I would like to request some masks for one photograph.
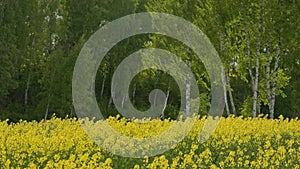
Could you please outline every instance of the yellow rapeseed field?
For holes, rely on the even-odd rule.
[[[127,158],[115,155],[99,147],[85,132],[81,126],[79,120],[73,119],[65,119],[53,118],[45,122],[34,122],[21,121],[15,124],[10,124],[6,121],[0,122],[0,168],[90,168],[115,168],[119,169],[126,168],[196,168],[209,168],[213,169],[222,168],[264,168],[268,169],[287,168],[300,168],[300,121],[297,119],[286,119],[282,118],[274,120],[269,120],[265,117],[255,118],[257,119],[237,117],[222,118],[216,130],[210,138],[204,143],[199,143],[199,134],[205,121],[205,117],[197,119],[190,133],[177,145],[163,154],[154,157],[134,158]],[[138,138],[143,138],[159,134],[166,130],[173,124],[178,122],[167,120],[155,120],[148,123],[139,123],[128,121],[119,117],[111,117],[106,120],[115,130],[125,135]]]

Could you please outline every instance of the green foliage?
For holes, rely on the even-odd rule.
[[[117,1],[105,0],[92,0],[88,1],[66,0],[39,1],[35,0],[6,0],[0,2],[0,119],[9,118],[15,121],[21,118],[38,120],[49,117],[54,113],[62,117],[67,116],[75,116],[72,101],[72,90],[71,86],[74,64],[83,45],[92,34],[105,24],[120,17],[137,12],[164,12],[179,16],[191,22],[202,30],[208,37],[219,53],[225,68],[229,70],[229,77],[231,81],[231,89],[234,101],[238,110],[238,115],[250,116],[253,97],[247,54],[246,28],[249,24],[250,46],[250,70],[254,72],[260,17],[261,1],[209,0],[204,1],[196,0],[172,0],[168,1],[156,0],[121,0]],[[273,78],[276,51],[279,37],[281,50],[279,64],[275,108],[275,116],[282,114],[288,117],[294,117],[299,116],[300,106],[299,102],[300,92],[299,84],[300,36],[299,16],[300,4],[296,1],[265,1],[263,16],[262,42],[260,51],[259,82],[259,103],[264,114],[269,113],[266,108],[268,104],[266,85],[266,54],[263,49],[269,44],[271,65],[271,82]],[[210,105],[210,80],[203,64],[187,46],[173,39],[160,35],[146,34],[128,38],[117,44],[109,53],[99,67],[95,84],[96,95],[100,107],[106,117],[112,114],[118,114],[113,105],[109,105],[111,98],[111,78],[116,68],[124,58],[141,48],[152,47],[165,49],[182,58],[186,63],[192,59],[192,70],[196,78],[200,94],[201,105],[198,113],[205,115]],[[176,83],[167,73],[156,70],[148,70],[137,75],[131,84],[130,91],[131,102],[135,98],[135,106],[141,110],[147,110],[150,105],[148,99],[149,93],[156,88],[160,88],[166,93],[170,83],[170,96],[166,110],[166,116],[175,118],[179,109],[181,96]],[[28,102],[25,106],[25,92],[28,87]],[[104,83],[103,97],[99,97]],[[136,84],[135,96],[133,96],[134,84]]]

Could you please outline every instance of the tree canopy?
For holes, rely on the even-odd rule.
[[[91,0],[87,1],[65,0],[0,0],[0,119],[10,118],[13,122],[20,119],[37,120],[47,119],[55,114],[60,117],[75,116],[72,98],[72,76],[75,63],[81,49],[90,36],[107,23],[126,15],[141,12],[160,12],[172,14],[183,18],[191,22],[207,35],[222,60],[225,74],[223,83],[226,106],[224,117],[231,114],[256,117],[260,114],[268,114],[271,119],[281,115],[288,117],[300,117],[300,28],[299,21],[300,2],[293,0],[276,0],[268,1],[262,0],[246,1],[196,0],[120,0],[116,1],[106,0]],[[112,101],[111,86],[111,80],[114,72],[123,59],[132,53],[142,48],[154,47],[167,50],[181,58],[190,65],[196,79],[200,94],[201,104],[198,111],[202,115],[206,115],[210,106],[211,92],[210,80],[204,65],[187,46],[176,40],[166,36],[153,34],[144,34],[125,39],[112,48],[100,65],[95,84],[96,97],[100,108],[106,117],[118,114]],[[129,100],[140,110],[147,110],[150,105],[148,97],[152,90],[158,88],[168,94],[167,103],[164,116],[174,118],[178,115],[181,97],[178,86],[173,78],[166,72],[154,69],[150,69],[139,73],[133,80],[130,86]],[[190,101],[193,102],[193,96]]]

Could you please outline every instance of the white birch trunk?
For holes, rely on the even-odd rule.
[[[30,51],[30,62],[28,68],[28,74],[26,86],[24,97],[24,105],[27,106],[28,102],[28,94],[30,86],[31,74],[31,70],[33,55],[33,51],[35,47],[35,33],[33,33],[33,35]]]
[[[224,99],[226,112],[229,117],[230,113],[230,112],[228,104],[227,93],[226,81],[224,76],[224,72],[223,71],[221,75],[222,79],[222,82],[224,94]],[[221,29],[220,29],[219,33],[220,37],[219,36],[220,40],[219,48],[219,54],[222,59],[223,57],[223,35]]]
[[[254,81],[254,77],[252,71],[251,56],[250,40],[250,35],[249,31],[250,27],[249,22],[246,27],[246,36],[247,46],[247,50],[248,66],[248,70],[251,81],[252,90],[253,92]]]
[[[271,65],[270,60],[270,56],[269,41],[267,46],[266,61],[266,85],[267,91],[268,103],[270,114],[270,119],[271,117],[272,101],[271,93],[270,80],[271,82],[270,77],[270,72],[271,68],[270,70]]]
[[[187,73],[187,77],[186,88],[186,116],[189,117],[191,116],[191,112],[190,108],[191,110],[190,103],[191,87],[190,80],[190,75],[191,74]],[[189,59],[188,64],[189,68],[191,68],[191,62]]]
[[[221,77],[222,75],[222,82],[224,94],[224,98],[226,111],[228,116],[230,115],[230,112],[228,104],[227,93],[226,82],[223,71]]]
[[[256,118],[257,114],[257,111],[260,110],[258,104],[258,92],[259,74],[259,69],[260,63],[259,59],[260,55],[261,43],[262,25],[263,23],[262,18],[263,20],[264,4],[264,0],[262,0],[260,14],[260,20],[258,28],[258,35],[256,56],[255,73],[255,77],[253,91],[254,92],[253,97],[253,118]]]
[[[103,79],[101,88],[100,99],[103,97],[104,90],[106,79],[107,74],[107,70],[106,69],[108,68],[105,68]]]
[[[114,93],[112,93],[109,100],[107,107],[107,112],[109,108],[110,108],[113,101]]]
[[[124,104],[127,100],[127,96],[128,95],[124,94],[123,95],[121,106],[122,110],[124,108]]]
[[[44,122],[46,122],[49,110],[49,98],[48,101],[45,114],[44,118]],[[50,97],[50,96],[49,95],[49,97]]]
[[[270,118],[272,119],[274,118],[275,104],[276,96],[276,92],[278,76],[278,71],[280,55],[281,51],[280,44],[280,39],[279,37],[279,41],[277,45],[277,51],[275,57],[275,61],[273,79],[273,83],[271,97],[271,101],[270,114]]]
[[[164,102],[164,106],[161,114],[162,115],[162,119],[166,118],[165,117],[165,113],[164,113],[166,108],[169,96],[170,92],[170,81],[169,79],[168,89],[167,90],[167,94]]]
[[[158,77],[155,83],[155,87],[158,88],[159,88],[158,83],[159,85],[160,71],[159,69],[158,73]],[[154,99],[154,100],[153,103],[154,101],[153,105],[156,106],[157,96],[157,92],[155,92]]]
[[[234,101],[233,98],[232,91],[231,90],[230,79],[228,71],[228,69],[226,69],[226,74],[225,74],[227,79],[227,83],[229,96],[232,109],[233,114],[236,116],[237,116],[237,114]]]
[[[133,105],[135,105],[135,97],[137,85],[137,82],[135,82],[133,89],[133,94],[132,98],[133,100]]]

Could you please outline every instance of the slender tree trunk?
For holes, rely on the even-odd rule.
[[[110,108],[113,101],[114,93],[111,93],[111,94],[107,107],[107,112],[109,108]]]
[[[254,98],[253,103],[253,118],[256,118],[257,114],[257,110],[258,98],[258,90],[259,74],[259,58],[260,52],[259,54],[259,49],[257,49],[256,59],[255,70],[255,79],[253,89],[253,100]],[[259,44],[258,46],[260,46]]]
[[[165,112],[164,114],[167,105],[168,97],[169,99],[170,89],[170,78],[169,80],[167,92],[166,98],[164,102],[164,106],[162,112],[162,119],[166,118],[165,117]]]
[[[160,76],[161,72],[162,71],[158,70],[158,77],[156,81],[155,86],[156,88],[160,87],[158,86],[159,84]],[[156,106],[157,94],[157,92],[155,92],[154,99],[154,104],[153,102],[154,106]]]
[[[249,31],[250,27],[249,22],[246,27],[246,33],[247,49],[248,65],[248,70],[251,81],[252,92],[254,93],[254,95],[255,95],[255,89],[254,85],[255,87],[255,82],[252,70],[251,57],[250,39],[250,35]],[[255,99],[254,99],[253,102],[253,109],[252,107],[253,112],[251,113],[253,113],[253,117],[256,117],[256,109],[257,103],[256,105]],[[256,97],[254,96],[254,98],[255,98]]]
[[[191,89],[190,79],[190,75],[191,74],[187,73],[187,77],[186,88],[186,116],[189,117],[191,116],[191,112],[190,108],[191,109],[190,105]],[[188,65],[190,69],[191,67],[191,61],[189,58]]]
[[[260,20],[258,28],[258,35],[256,56],[255,73],[255,78],[253,90],[254,94],[253,95],[254,100],[253,103],[253,118],[256,118],[258,109],[260,110],[258,104],[259,104],[258,99],[258,91],[259,75],[259,71],[260,61],[259,61],[261,45],[261,40],[262,28],[263,20],[264,4],[264,0],[262,0],[260,14]]]
[[[135,97],[137,85],[137,82],[134,83],[133,92],[133,96],[132,97],[133,101],[133,105],[135,105]]]
[[[107,72],[107,68],[105,68],[103,79],[102,84],[101,90],[100,99],[103,97],[104,89],[106,80]]]
[[[124,104],[127,100],[127,95],[125,93],[122,99],[121,108],[123,109],[124,108]]]
[[[70,118],[74,117],[73,116],[73,109],[71,105],[70,110]]]
[[[228,104],[227,93],[226,82],[225,77],[223,71],[221,77],[222,75],[222,81],[224,93],[224,98],[226,111],[228,116],[230,115],[230,112]]]
[[[190,117],[190,112],[191,114],[190,109],[190,82],[187,82],[186,85],[186,116],[189,117]]]
[[[257,115],[261,114],[261,107],[258,101],[257,103]],[[260,97],[258,93],[258,99]]]
[[[121,105],[122,110],[124,108],[125,96],[123,94]]]
[[[114,96],[115,98],[115,94],[116,93],[112,92],[109,99],[107,106],[107,111],[108,111],[112,104],[113,100]],[[113,67],[112,70],[114,69]],[[110,72],[111,74],[111,71]]]
[[[224,94],[225,107],[228,117],[230,114],[230,112],[228,104],[227,94],[226,79],[225,81],[226,76],[225,78],[224,73],[223,71],[221,75],[222,77],[222,82]],[[220,38],[219,36],[220,40],[219,48],[219,54],[222,59],[223,57],[223,34],[221,28],[219,32]]]
[[[269,106],[270,110],[270,118],[272,119],[274,118],[275,104],[276,96],[276,92],[278,76],[278,71],[280,55],[281,51],[280,44],[280,38],[279,36],[279,41],[277,45],[277,49],[275,57],[275,61],[273,79],[273,83],[271,97],[271,101]]]
[[[155,91],[154,99],[153,103],[154,101],[153,105],[156,106],[157,95],[157,91],[156,93]]]
[[[26,86],[24,100],[24,105],[27,106],[28,102],[28,94],[30,86],[31,74],[31,69],[33,57],[33,51],[35,47],[35,33],[33,33],[32,41],[30,51],[30,59],[28,69],[28,74]]]
[[[48,115],[49,110],[49,106],[50,102],[49,104],[49,98],[48,101],[45,114],[44,118],[44,122],[46,122]],[[49,95],[48,98],[50,97]]]
[[[54,73],[52,74],[49,88],[48,92],[47,105],[44,118],[44,123],[47,119],[48,113],[49,112],[50,100],[52,95],[51,91],[52,93],[52,86],[54,78],[56,73],[56,69],[55,68],[52,72]]]
[[[251,81],[252,90],[253,92],[254,81],[254,77],[252,71],[251,56],[250,40],[250,35],[249,31],[250,27],[249,22],[246,27],[246,33],[247,49],[248,65],[248,70]]]
[[[267,44],[266,62],[266,85],[267,91],[268,103],[270,114],[270,119],[272,115],[271,116],[272,112],[271,114],[272,108],[272,102],[271,91],[270,82],[271,84],[270,80],[271,82],[270,77],[270,72],[271,68],[270,70],[271,65],[270,60],[270,56],[269,41]]]
[[[191,84],[190,84],[192,74],[191,76],[189,72],[188,72],[186,76],[187,77],[186,88],[186,117],[191,117]],[[191,71],[192,69],[192,59],[191,52],[188,48],[187,52],[188,54],[188,67],[189,67]],[[190,43],[191,43],[190,39],[191,35],[189,36],[188,37],[188,46],[192,46],[191,45]],[[189,26],[190,32],[192,32],[192,28],[193,27]]]
[[[227,83],[229,96],[232,109],[233,114],[236,116],[237,116],[237,114],[234,101],[233,98],[232,92],[231,89],[230,79],[228,71],[228,70],[227,68],[225,73],[227,74],[225,74],[227,79]]]

